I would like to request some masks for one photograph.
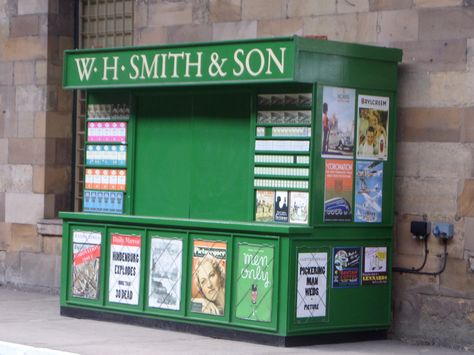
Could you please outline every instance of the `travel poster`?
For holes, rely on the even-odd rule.
[[[353,160],[328,160],[325,161],[325,182],[324,205],[324,221],[337,222],[348,222],[352,221],[352,205],[353,183]]]
[[[389,97],[358,95],[358,116],[357,153],[357,158],[372,160],[387,160],[388,156],[388,140],[389,118]]]
[[[139,301],[140,281],[141,244],[141,236],[135,235],[111,234],[110,255],[109,278],[109,302],[131,305],[138,305]]]
[[[277,222],[288,222],[289,218],[288,197],[288,191],[276,191],[275,196],[275,205],[274,210],[275,208],[274,221]]]
[[[355,115],[355,90],[353,89],[325,86],[323,90],[322,123],[322,157],[327,158],[342,159],[353,156],[354,152],[354,137]]]
[[[355,188],[355,214],[354,221],[364,223],[380,223],[382,220],[382,206],[383,162],[379,161],[357,161],[356,165]]]
[[[153,237],[151,240],[149,283],[148,306],[163,309],[180,310],[181,292],[182,266],[183,243],[181,239],[173,239],[169,238]]]
[[[71,288],[73,296],[88,299],[98,299],[99,295],[100,264],[101,252],[101,238],[102,236],[100,232],[78,231],[74,231],[72,238],[73,257],[72,278],[72,286]]]
[[[387,247],[364,247],[364,263],[362,277],[362,285],[374,285],[387,284],[388,277],[387,274]]]
[[[273,283],[274,248],[270,246],[246,244],[242,243],[238,245],[238,256],[236,304],[236,317],[242,319],[263,322],[271,322],[272,317]]]
[[[327,290],[328,253],[324,252],[317,252],[315,253],[298,253],[297,286],[296,314],[297,318],[301,318],[322,317],[326,316]]]
[[[256,190],[256,215],[255,220],[259,222],[273,222],[274,218],[274,212],[275,192],[268,190]]]
[[[225,305],[226,269],[227,247],[226,242],[207,240],[195,240],[193,246],[192,275],[191,306],[191,311],[194,312],[220,316],[224,315]]]
[[[290,223],[308,224],[309,197],[308,192],[290,191],[290,212],[289,210],[290,217]]]
[[[360,284],[360,275],[361,251],[359,247],[338,247],[333,249],[333,288],[348,287],[358,287]]]

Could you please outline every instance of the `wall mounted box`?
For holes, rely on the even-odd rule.
[[[60,213],[64,221],[61,290],[62,314],[124,321],[281,345],[381,336],[391,323],[392,248],[396,115],[397,64],[401,59],[401,50],[294,37],[284,38],[130,48],[65,51],[64,88],[87,90],[87,146],[91,146],[86,163],[87,213]]]

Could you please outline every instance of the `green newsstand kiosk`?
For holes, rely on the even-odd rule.
[[[107,49],[74,50],[64,53],[64,88],[87,90],[83,204],[81,213],[64,212],[61,287],[61,314],[70,316],[122,321],[210,335],[283,345],[383,337],[391,323],[391,279],[395,160],[397,64],[401,59],[401,50],[297,37]]]

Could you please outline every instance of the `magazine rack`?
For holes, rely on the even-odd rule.
[[[391,282],[396,114],[397,64],[401,59],[401,50],[296,37],[223,42],[109,49],[65,51],[64,88],[87,90],[87,107],[84,182],[82,213],[61,212],[64,222],[61,285],[61,312],[65,315],[122,321],[212,335],[282,345],[367,338],[383,336],[391,322]]]

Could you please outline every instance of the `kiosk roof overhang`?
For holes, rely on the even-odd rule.
[[[398,49],[346,43],[316,39],[291,37],[200,43],[187,43],[133,47],[72,50],[65,51],[64,62],[64,89],[118,88],[129,88],[221,84],[286,83],[292,82],[309,83],[320,81],[331,81],[330,76],[337,70],[343,73],[348,65],[357,65],[363,68],[373,68],[374,62],[382,65],[385,78],[386,89],[396,89],[396,65],[401,60],[402,52]],[[369,74],[373,79],[378,73]]]

